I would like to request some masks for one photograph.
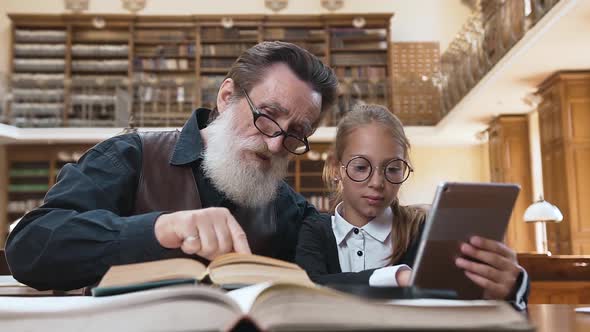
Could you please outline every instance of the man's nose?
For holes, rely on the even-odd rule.
[[[283,145],[284,135],[280,135],[276,137],[269,137],[265,136],[265,142],[267,145],[268,149],[271,153],[276,154],[280,153],[284,150]]]

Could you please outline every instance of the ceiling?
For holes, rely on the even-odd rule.
[[[415,142],[426,144],[430,141],[435,140],[440,143],[478,143],[477,134],[486,129],[492,118],[500,114],[517,114],[528,113],[534,110],[533,106],[527,105],[524,100],[525,96],[536,91],[539,84],[553,73],[560,70],[590,69],[590,0],[562,0],[540,20],[461,101],[437,126],[426,129],[409,127],[408,130],[412,135]]]

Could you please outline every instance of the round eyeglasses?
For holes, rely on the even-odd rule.
[[[257,107],[253,103],[246,91],[243,88],[242,90],[253,115],[253,121],[254,125],[258,130],[259,132],[268,137],[273,138],[280,136],[284,136],[283,141],[283,147],[289,152],[298,155],[302,155],[309,151],[310,147],[306,137],[298,137],[283,130],[277,122],[269,116],[259,111]]]
[[[347,175],[352,181],[359,182],[365,181],[371,177],[374,169],[378,169],[381,167],[373,167],[368,159],[360,156],[357,156],[348,161],[347,166],[341,165],[345,170]],[[404,159],[395,159],[388,162],[382,167],[385,179],[392,184],[400,184],[406,181],[409,177],[413,170],[409,164]]]

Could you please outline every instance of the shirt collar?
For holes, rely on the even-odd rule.
[[[202,152],[204,148],[200,132],[201,129],[205,128],[210,114],[211,110],[204,108],[199,108],[193,112],[188,120],[183,127],[170,160],[170,164],[177,166],[191,163],[202,157]]]
[[[340,212],[342,208],[342,202],[336,206],[333,224],[332,226],[336,241],[337,245],[341,244],[354,227],[354,226],[349,223],[341,216]]]
[[[369,221],[366,225],[360,228],[372,237],[383,243],[391,233],[393,216],[392,208],[388,207],[382,214]],[[340,203],[336,206],[333,226],[333,231],[336,239],[337,245],[340,245],[341,243],[355,227],[347,221],[341,215],[342,203]]]

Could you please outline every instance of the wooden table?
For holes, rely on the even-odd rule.
[[[578,313],[573,310],[577,307],[590,307],[590,305],[548,304],[530,304],[528,310],[529,314],[529,318],[533,324],[537,327],[537,332],[552,332],[556,331],[561,332],[585,332],[590,331],[590,313]]]
[[[539,254],[531,254],[519,253],[518,258],[519,264],[528,272],[531,283],[531,287],[528,304],[542,304],[546,303],[557,304],[579,304],[590,303],[590,255],[555,255],[551,256]]]

